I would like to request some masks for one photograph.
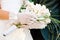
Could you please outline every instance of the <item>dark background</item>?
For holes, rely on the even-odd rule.
[[[29,1],[33,1],[35,5],[37,3],[42,5],[46,5],[47,7],[47,9],[48,7],[50,11],[51,9],[51,15],[52,17],[57,19],[60,20],[60,4],[59,6],[60,2],[59,4],[60,1],[58,0],[31,0]],[[45,30],[38,29],[30,29],[31,33],[32,36],[34,40],[48,40],[48,38],[44,38],[43,34],[45,33],[43,32],[41,34],[41,31],[44,31],[46,32],[47,33],[48,29],[47,28],[44,29]],[[46,30],[47,29],[47,31],[45,31]],[[47,35],[49,34],[47,34],[45,34]],[[44,36],[46,37],[48,36]],[[54,38],[53,40],[55,40]],[[60,25],[60,24],[59,23],[59,25]],[[50,40],[51,40],[51,39],[50,38]]]

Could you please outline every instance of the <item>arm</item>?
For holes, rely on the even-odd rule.
[[[9,12],[5,11],[1,9],[1,0],[0,1],[0,20],[5,20],[9,19]]]
[[[17,17],[16,15],[17,15],[17,13],[19,12],[19,10],[22,4],[22,0],[8,0],[6,1],[6,0],[2,0],[2,1],[0,0],[0,3],[1,5],[0,5],[0,19],[16,19]],[[3,10],[5,10],[4,12]],[[6,12],[7,10],[8,12]],[[2,9],[2,10],[1,10]],[[2,11],[2,12],[1,12]]]
[[[0,19],[5,20],[9,19],[9,12],[5,11],[4,11],[0,9]]]

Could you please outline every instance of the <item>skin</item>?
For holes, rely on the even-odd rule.
[[[0,20],[8,20],[9,18],[9,12],[5,11],[1,9],[0,10]]]
[[[0,20],[5,20],[9,19],[9,12],[5,11],[1,9],[1,0],[0,1]]]
[[[0,1],[0,10],[1,8],[1,0]]]

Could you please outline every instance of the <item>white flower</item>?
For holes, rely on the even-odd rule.
[[[49,9],[47,9],[44,11],[48,14],[45,15],[50,16],[51,15]]]
[[[45,21],[44,19],[45,23],[47,23],[47,24],[51,22],[51,19],[49,18],[48,17]]]
[[[44,29],[47,25],[45,22],[41,21],[39,22],[35,22],[29,25],[29,28],[32,29]]]
[[[42,5],[42,9],[45,10],[46,8],[46,6],[44,5]]]
[[[50,16],[49,8],[48,10],[45,5],[42,5],[41,9],[39,11],[42,16],[46,16],[44,15]]]
[[[38,11],[40,10],[42,6],[40,4],[36,4],[35,6]]]

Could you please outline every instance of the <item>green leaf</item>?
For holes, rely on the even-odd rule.
[[[50,17],[53,21],[54,19],[54,22],[60,23],[60,21],[54,18]]]

